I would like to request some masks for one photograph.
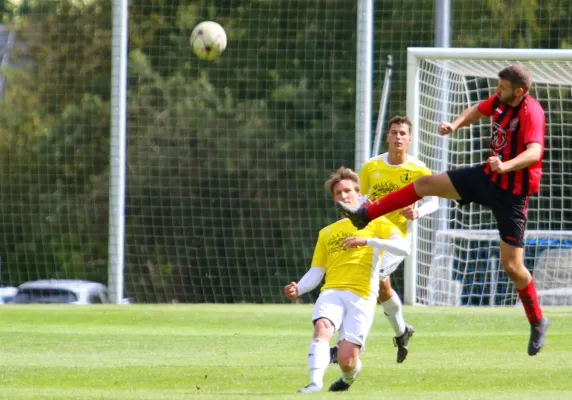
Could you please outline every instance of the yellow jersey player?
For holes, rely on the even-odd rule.
[[[400,230],[385,218],[380,218],[361,230],[356,229],[349,220],[343,219],[327,226],[320,231],[309,271],[297,282],[292,282],[284,287],[283,292],[290,301],[315,288],[325,276],[325,282],[314,308],[312,319],[314,326],[313,338],[310,345],[308,359],[310,375],[310,383],[297,391],[305,393],[321,391],[323,384],[323,377],[330,360],[329,343],[334,333],[338,331],[338,362],[343,375],[329,387],[329,391],[346,391],[357,377],[361,369],[360,353],[364,350],[366,339],[372,324],[378,293],[380,259],[386,250],[401,256],[407,255],[411,247]],[[325,183],[325,187],[331,191],[334,201],[341,201],[354,207],[359,205],[361,195],[358,175],[350,169],[342,167]]]
[[[361,192],[366,196],[365,205],[382,198],[388,194],[405,186],[422,176],[431,175],[431,171],[420,161],[407,154],[407,149],[411,141],[411,122],[407,117],[395,116],[388,123],[388,131],[387,136],[388,152],[367,160],[359,173],[361,184]],[[414,332],[413,327],[405,323],[402,311],[402,304],[400,298],[391,287],[390,276],[403,261],[405,257],[390,253],[385,253],[382,259],[381,266],[379,288],[379,301],[390,324],[395,333],[394,344],[398,349],[397,354],[397,362],[401,363],[406,359],[408,352],[408,342]],[[410,242],[408,226],[410,221],[432,213],[438,209],[439,205],[437,196],[425,197],[423,204],[417,208],[410,206],[389,213],[385,217],[397,226]]]

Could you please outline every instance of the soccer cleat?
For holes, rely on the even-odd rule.
[[[367,213],[367,209],[363,207],[357,208],[351,206],[341,201],[337,201],[336,206],[343,216],[348,218],[356,228],[361,229],[365,228],[369,223],[371,221]]]
[[[321,387],[319,387],[316,383],[312,382],[311,383],[302,388],[298,389],[297,392],[300,393],[310,393],[319,392],[321,391]]]
[[[541,320],[535,323],[531,323],[531,329],[530,338],[528,346],[528,355],[532,356],[536,355],[542,348],[544,346],[546,331],[549,325],[549,321],[546,317],[542,317]]]
[[[408,354],[408,343],[410,339],[413,335],[415,331],[411,325],[406,325],[405,331],[402,335],[398,337],[394,337],[394,347],[398,347],[397,356],[397,363],[402,363],[406,358]]]
[[[338,347],[337,346],[335,347],[330,348],[330,364],[336,364],[338,363],[337,356],[338,351]]]
[[[351,385],[351,384],[346,383],[342,378],[340,378],[332,384],[329,389],[330,392],[347,391]]]

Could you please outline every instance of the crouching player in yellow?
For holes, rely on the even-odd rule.
[[[365,343],[372,324],[378,295],[380,259],[385,251],[404,256],[410,253],[410,245],[398,228],[386,218],[378,218],[363,229],[357,230],[348,219],[342,219],[329,225],[320,230],[314,252],[310,270],[297,282],[292,282],[283,288],[285,296],[291,300],[315,288],[325,276],[325,282],[314,308],[312,319],[314,326],[314,332],[309,351],[309,359],[310,383],[297,391],[305,393],[321,391],[323,384],[323,378],[330,361],[330,352],[329,343],[334,333],[338,331],[338,363],[343,375],[329,387],[329,391],[346,391],[357,377],[361,369],[360,353],[365,350]],[[359,206],[361,196],[359,176],[351,169],[340,167],[324,185],[332,193],[334,202],[339,201],[355,207]]]

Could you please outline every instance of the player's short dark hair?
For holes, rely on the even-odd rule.
[[[405,116],[401,116],[397,115],[390,119],[387,125],[388,130],[390,129],[393,124],[401,125],[402,124],[407,125],[409,128],[410,133],[412,129],[412,124],[410,120]]]
[[[330,191],[333,194],[334,187],[343,180],[348,179],[354,182],[354,188],[359,194],[360,190],[360,182],[359,175],[350,168],[346,168],[342,166],[335,172],[330,175],[329,179],[325,182],[324,187]]]
[[[499,79],[508,80],[513,88],[524,88],[529,89],[532,83],[532,74],[524,65],[520,64],[513,64],[501,70],[498,74]]]

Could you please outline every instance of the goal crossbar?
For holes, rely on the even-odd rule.
[[[408,56],[412,56],[416,58],[431,59],[467,59],[492,60],[508,60],[512,59],[517,60],[538,61],[536,60],[559,61],[572,61],[572,50],[564,49],[513,49],[491,48],[440,48],[418,47],[408,47]]]

